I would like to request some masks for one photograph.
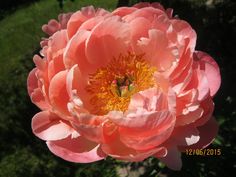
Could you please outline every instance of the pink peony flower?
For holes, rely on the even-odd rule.
[[[141,161],[151,156],[158,158],[170,168],[178,171],[181,167],[181,151],[188,149],[203,148],[209,145],[217,134],[218,126],[212,115],[214,108],[213,97],[219,88],[221,80],[218,66],[214,59],[204,52],[195,50],[196,40],[196,33],[186,21],[172,17],[172,9],[165,10],[159,3],[140,3],[130,7],[122,7],[110,12],[103,9],[95,9],[91,6],[83,8],[75,13],[60,15],[59,22],[52,20],[42,28],[50,37],[42,42],[41,56],[35,55],[33,59],[36,66],[30,73],[28,77],[28,92],[33,103],[37,105],[42,111],[35,115],[32,120],[32,128],[35,135],[45,141],[51,152],[64,159],[73,162],[86,163],[100,160],[109,156],[119,159],[130,161]]]

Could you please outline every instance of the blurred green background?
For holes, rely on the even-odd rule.
[[[39,51],[39,44],[40,40],[44,35],[41,30],[41,26],[49,21],[49,19],[56,18],[60,12],[77,11],[81,6],[92,5],[112,10],[118,5],[117,0],[76,0],[73,2],[70,0],[1,0],[0,3],[0,177],[94,177],[136,176],[149,177],[167,177],[172,176],[185,177],[213,177],[217,176],[224,177],[235,175],[236,169],[236,96],[236,3],[231,0],[167,0],[157,1],[162,3],[166,9],[168,7],[174,8],[174,14],[188,21],[196,31],[198,35],[197,45],[196,49],[204,51],[210,54],[216,60],[220,67],[222,76],[222,84],[220,89],[215,98],[215,110],[214,114],[220,126],[218,135],[214,142],[209,148],[220,148],[223,154],[219,156],[192,156],[182,155],[183,163],[183,169],[179,172],[171,171],[156,159],[151,158],[139,163],[128,163],[119,161],[109,158],[103,161],[96,162],[91,164],[78,164],[67,162],[51,154],[42,140],[40,140],[33,135],[31,129],[31,119],[35,113],[39,111],[31,102],[27,93],[26,86],[26,79],[28,74],[33,67],[32,56]],[[124,0],[123,3],[131,5],[137,2],[137,0],[132,0],[128,1]]]

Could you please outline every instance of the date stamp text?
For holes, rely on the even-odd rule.
[[[204,149],[187,149],[185,150],[185,154],[191,156],[195,155],[206,156],[220,156],[222,152],[221,153],[221,149],[211,149],[206,148]]]

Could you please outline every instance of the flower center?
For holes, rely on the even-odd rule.
[[[143,59],[143,55],[137,55],[129,53],[126,56],[121,55],[117,58],[112,59],[108,65],[99,69],[93,74],[91,74],[89,78],[89,82],[85,90],[90,93],[91,97],[90,102],[92,106],[91,113],[98,115],[104,115],[113,110],[122,111],[126,111],[130,102],[131,97],[136,93],[143,90],[156,86],[156,82],[153,76],[154,72],[158,69],[149,65],[146,60]]]

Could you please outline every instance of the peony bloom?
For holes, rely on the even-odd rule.
[[[204,52],[195,50],[196,40],[196,33],[186,21],[172,17],[172,9],[165,10],[159,3],[140,3],[130,7],[122,7],[110,12],[103,9],[95,9],[91,6],[83,8],[74,13],[60,15],[59,21],[51,20],[48,24],[43,26],[43,30],[50,36],[41,42],[42,49],[39,55],[35,55],[33,59],[36,66],[30,73],[28,77],[28,92],[33,103],[37,105],[42,111],[35,115],[32,120],[32,128],[35,135],[45,141],[50,151],[61,158],[73,162],[85,163],[97,161],[110,156],[118,159],[130,161],[141,161],[151,156],[158,158],[170,168],[178,171],[181,167],[181,151],[188,149],[204,148],[212,142],[218,131],[217,123],[212,115],[214,108],[213,97],[219,88],[221,80],[218,66],[214,59]]]

